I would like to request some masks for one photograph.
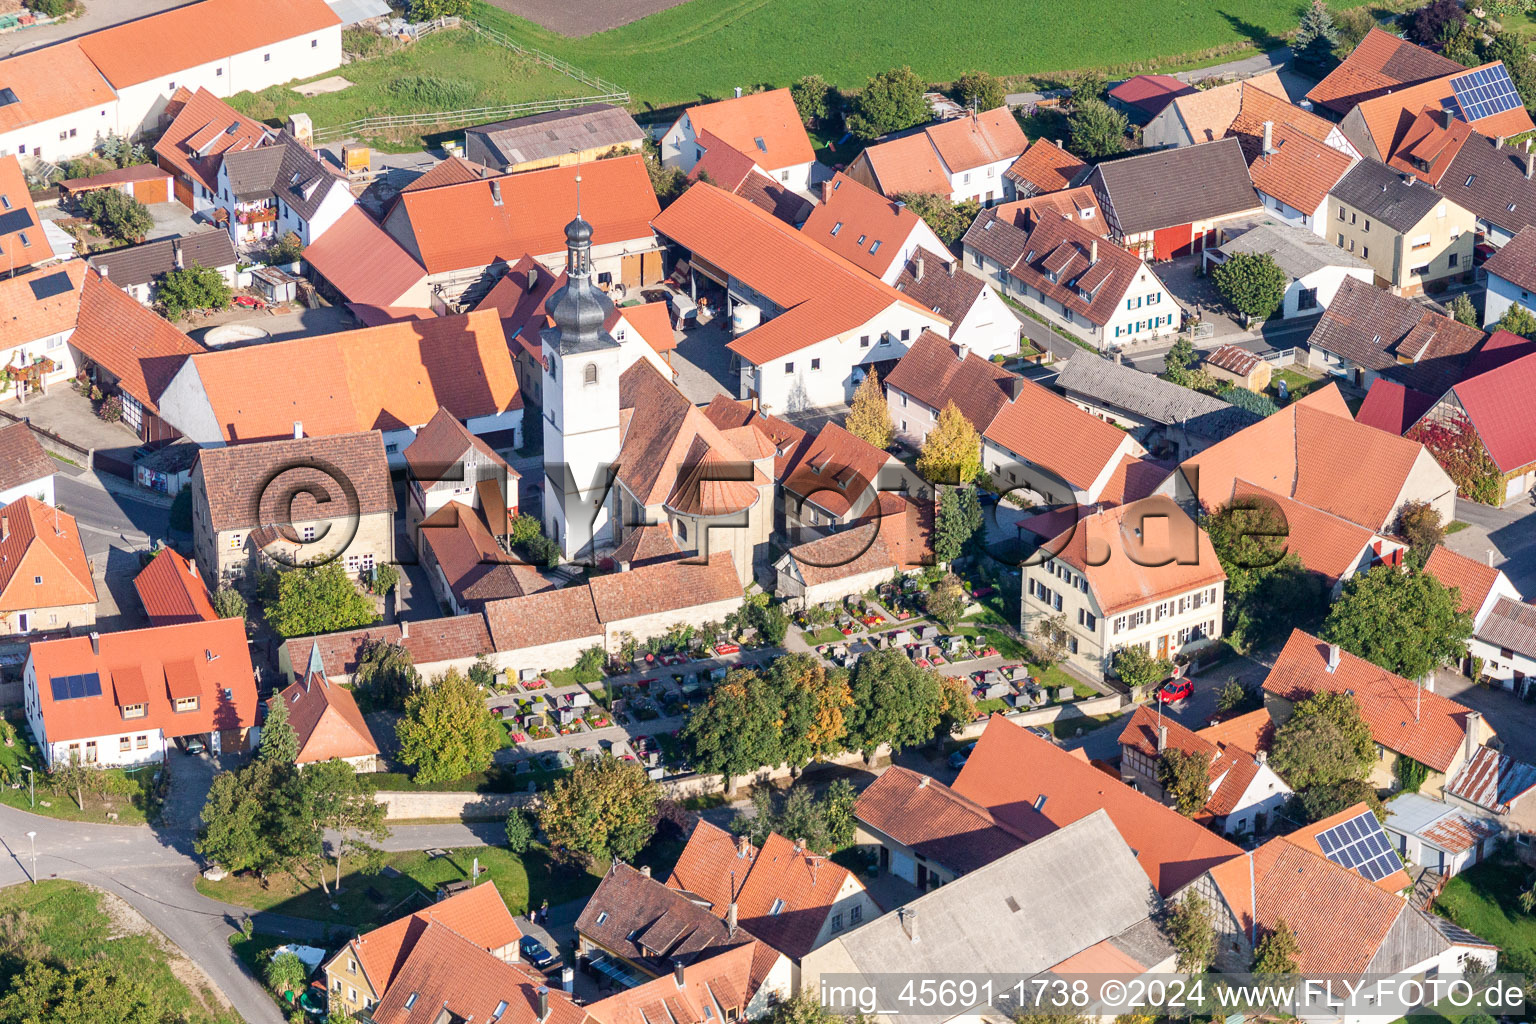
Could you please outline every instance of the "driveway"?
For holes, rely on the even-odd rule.
[[[1506,752],[1520,760],[1536,763],[1536,705],[1522,700],[1512,692],[1498,687],[1477,686],[1464,676],[1451,670],[1441,669],[1435,673],[1433,691],[1457,701],[1481,713],[1498,735]]]
[[[171,749],[167,762],[171,779],[170,787],[161,815],[161,828],[190,833],[195,832],[201,824],[201,811],[206,802],[218,766],[209,754],[189,755],[178,749]]]
[[[1468,527],[1446,537],[1444,544],[1448,549],[1480,561],[1487,561],[1502,570],[1521,593],[1529,597],[1536,596],[1536,509],[1526,497],[1505,508],[1494,508],[1457,498],[1455,515],[1457,521],[1468,523]]]

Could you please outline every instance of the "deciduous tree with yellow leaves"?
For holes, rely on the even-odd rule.
[[[963,486],[971,483],[981,475],[980,438],[978,432],[951,400],[940,413],[937,425],[929,434],[923,444],[915,467],[923,477],[932,483]]]
[[[882,390],[877,372],[871,369],[856,391],[850,411],[845,420],[845,429],[854,436],[878,448],[884,449],[890,445],[893,431],[892,419]]]

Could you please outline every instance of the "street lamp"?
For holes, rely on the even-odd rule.
[[[32,869],[30,875],[31,883],[35,885],[37,880],[36,871],[35,837],[38,834],[34,831],[28,831],[26,834],[29,839],[31,847],[31,855]]]
[[[32,767],[25,765],[18,765],[21,769],[27,771],[29,775],[29,798],[32,809],[35,809],[35,771]]]

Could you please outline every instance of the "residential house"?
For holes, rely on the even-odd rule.
[[[1395,795],[1386,805],[1387,815],[1385,831],[1397,852],[1407,863],[1421,867],[1445,880],[1482,861],[1491,854],[1503,829],[1497,818],[1485,813],[1477,813],[1412,791]]]
[[[502,269],[527,254],[555,272],[565,270],[565,227],[577,209],[577,176],[582,183],[581,217],[593,227],[591,257],[599,285],[628,292],[663,280],[662,254],[649,224],[659,211],[642,156],[635,154],[574,166],[558,166],[516,174],[458,180],[403,190],[382,221],[382,227],[427,274],[428,305],[439,313],[460,311],[477,303]],[[427,176],[412,184],[422,186]]]
[[[1047,317],[1052,324],[1099,349],[1172,334],[1180,327],[1179,307],[1143,259],[1070,219],[1043,215],[1026,230],[989,211],[976,218],[962,240],[968,268],[998,286],[1004,295]]]
[[[585,1005],[588,1020],[596,1024],[654,1024],[654,1015],[663,1007],[668,1020],[677,1024],[718,1024],[763,1018],[792,991],[784,978],[784,967],[789,961],[763,941],[743,943],[709,957],[675,965],[671,974],[645,981]]]
[[[1444,785],[1494,732],[1479,713],[1300,630],[1294,629],[1263,683],[1277,721],[1283,721],[1295,703],[1322,692],[1346,692],[1352,695],[1369,727],[1377,748],[1377,759],[1368,781],[1379,788],[1394,787],[1394,764],[1400,756],[1414,759],[1430,771],[1420,791],[1437,797]]]
[[[1085,355],[1075,356],[1061,365],[1053,386],[1079,408],[1127,432],[1148,451],[1161,458],[1185,459],[1257,422],[1257,416],[1213,396],[1185,388],[1119,361]]]
[[[1510,308],[1517,305],[1530,314],[1536,306],[1536,240],[1536,227],[1526,226],[1484,263],[1482,269],[1486,276],[1486,291],[1483,323],[1486,329],[1492,330]]]
[[[1066,151],[1058,139],[1052,144],[1041,138],[1032,145],[1004,172],[1005,198],[1010,200],[1059,191],[1069,188],[1088,170],[1089,165]]]
[[[16,157],[0,155],[0,253],[7,275],[13,275],[18,270],[52,261],[55,256],[36,211],[21,167]]]
[[[1318,315],[1328,307],[1346,278],[1353,278],[1365,285],[1374,285],[1375,277],[1373,266],[1358,255],[1343,250],[1311,231],[1288,223],[1267,221],[1225,240],[1219,246],[1205,250],[1204,263],[1207,270],[1236,255],[1270,256],[1286,276],[1286,285],[1281,304],[1276,313],[1280,319]]]
[[[986,808],[996,818],[1034,840],[1103,810],[1132,852],[1158,895],[1169,896],[1205,871],[1240,854],[1237,847],[1211,831],[1120,782],[1118,778],[1002,716],[992,716],[952,788],[956,793]]]
[[[934,502],[883,491],[864,515],[839,532],[793,546],[775,562],[775,593],[797,609],[837,601],[867,592],[899,573],[905,575],[936,565],[932,542],[935,508]]]
[[[1438,973],[1460,974],[1470,956],[1491,970],[1497,951],[1478,937],[1441,921],[1395,893],[1386,891],[1332,858],[1297,845],[1282,836],[1207,871],[1184,891],[1199,895],[1213,907],[1216,938],[1215,968],[1226,973],[1250,971],[1257,945],[1284,922],[1298,939],[1297,970],[1302,976],[1343,975],[1356,985],[1362,976],[1382,977],[1387,986]],[[1319,1005],[1313,1000],[1314,1005],[1301,1007],[1298,1014],[1310,1019],[1365,1024],[1379,1016]],[[1346,827],[1337,837],[1340,853],[1356,853],[1361,844]],[[1382,857],[1397,858],[1388,850]]]
[[[0,60],[0,90],[4,90],[0,111],[0,156],[12,155],[24,159],[46,158],[56,160],[83,155],[93,148],[98,138],[116,130],[119,123],[117,94],[75,39]]]
[[[1512,665],[1499,663],[1502,652],[1479,639],[1479,634],[1500,602],[1506,599],[1518,605],[1523,597],[1504,573],[1493,566],[1491,551],[1486,563],[1452,551],[1438,544],[1425,562],[1423,571],[1433,576],[1446,586],[1456,588],[1460,597],[1460,610],[1470,616],[1473,627],[1473,638],[1469,646],[1469,656],[1483,659],[1482,672],[1473,672],[1470,665],[1464,666],[1467,675],[1498,681],[1504,688],[1520,690],[1519,680],[1515,678]],[[1506,657],[1513,660],[1514,654],[1512,650]]]
[[[748,157],[767,176],[798,192],[810,189],[815,158],[811,142],[788,89],[774,89],[687,108],[667,130],[659,141],[663,165],[690,172],[711,145],[725,145]]]
[[[33,435],[30,426],[24,422],[16,422],[0,427],[0,505],[7,505],[25,496],[30,496],[40,503],[51,506],[55,504],[54,476],[59,468]]]
[[[1192,730],[1146,706],[1138,706],[1118,738],[1121,750],[1120,777],[1127,785],[1171,805],[1173,801],[1163,784],[1162,759],[1170,751],[1177,751],[1187,757],[1205,757],[1209,766],[1207,799],[1193,819],[1231,837],[1260,836],[1278,823],[1286,803],[1293,790],[1267,765],[1267,752],[1253,750]]]
[[[1368,804],[1362,801],[1322,819],[1305,825],[1281,837],[1285,842],[1311,853],[1323,855],[1332,862],[1340,864],[1384,891],[1401,895],[1411,882],[1401,860],[1387,852],[1390,840]],[[1354,851],[1348,849],[1356,843]]]
[[[1350,278],[1343,281],[1308,339],[1308,364],[1315,369],[1324,369],[1362,389],[1374,390],[1377,380],[1389,380],[1430,397],[1441,395],[1467,372],[1480,347],[1485,347],[1485,333],[1474,326],[1464,325],[1413,300]]]
[[[1444,789],[1444,799],[1448,804],[1474,812],[1490,814],[1508,831],[1514,832],[1516,844],[1528,845],[1533,822],[1532,803],[1527,799],[1536,787],[1536,767],[1499,750],[1483,745],[1465,764],[1458,775]]]
[[[1284,100],[1285,90],[1277,72],[1271,70],[1246,80],[1233,81],[1203,89],[1194,89],[1173,78],[1173,91],[1158,91],[1156,101],[1161,105],[1149,116],[1143,115],[1141,141],[1145,148],[1166,148],[1192,145],[1214,141],[1224,137],[1239,111],[1244,94],[1249,91],[1266,91]],[[1161,78],[1169,76],[1138,76],[1117,87],[1123,91],[1140,79]],[[1120,105],[1111,96],[1111,105]]]
[[[216,200],[228,211],[227,228],[230,238],[238,247],[276,240],[293,233],[306,245],[318,240],[355,202],[345,177],[328,167],[316,153],[287,132],[281,132],[265,146],[224,153],[218,171]]]
[[[898,358],[924,329],[948,330],[949,321],[849,263],[804,233],[798,232],[743,199],[702,182],[691,187],[655,219],[656,232],[688,252],[688,288],[696,299],[700,287],[724,289],[723,314],[731,317],[735,338],[726,345],[739,361],[741,398],[756,395],[763,410],[777,414],[849,403],[869,364]]]
[[[516,965],[521,932],[493,882],[487,881],[352,939],[321,965],[331,1006],[351,1014],[368,1011],[379,1024],[407,1021],[416,1024],[416,1019],[400,1012],[409,995],[392,1001],[399,1016],[379,1016],[385,997],[394,994],[396,981],[412,986],[404,992],[420,992],[415,982],[427,983],[434,974],[449,977],[444,967],[467,955],[471,948],[505,964]],[[457,938],[464,948],[451,950],[448,957],[432,957],[428,963],[416,962],[417,947],[426,940],[424,952],[434,949],[433,936],[444,934]],[[434,1021],[444,1006],[442,998],[421,1004],[431,1012],[426,1021]],[[551,1001],[552,1009],[573,1006],[565,995]],[[579,1024],[579,1016],[563,1011],[562,1024]],[[453,999],[469,999],[475,995],[473,989],[454,992]],[[497,987],[479,993],[483,997],[497,996]]]
[[[0,280],[0,307],[8,313],[0,323],[0,354],[6,366],[18,368],[39,367],[36,383],[18,384],[0,398],[24,398],[33,391],[44,391],[73,377],[76,369],[72,351],[67,344],[78,323],[87,269],[84,261],[72,260],[61,265],[28,270]]]
[[[56,632],[95,624],[97,595],[91,564],[84,551],[75,518],[43,503],[28,493],[0,507],[0,635],[21,635]]]
[[[695,825],[666,884],[732,926],[741,928],[799,965],[816,949],[881,914],[857,874],[833,862],[824,852],[811,851],[805,844],[770,831],[760,847],[701,819]]]
[[[938,121],[894,139],[869,146],[850,163],[847,176],[890,198],[908,192],[937,192],[957,203],[973,199],[987,208],[1008,197],[1003,175],[1025,153],[1029,142],[1008,106]]]
[[[285,566],[338,561],[352,577],[369,575],[377,565],[394,562],[394,500],[387,462],[379,432],[366,432],[209,448],[201,451],[191,479],[194,546],[202,578],[222,583],[246,580],[269,559]]]
[[[839,171],[821,185],[821,202],[811,212],[800,230],[826,248],[892,286],[910,261],[922,254],[938,265],[952,258],[949,250],[922,218],[901,203],[887,198]]]
[[[1191,457],[1158,490],[1191,507],[1213,509],[1230,501],[1240,480],[1363,526],[1377,534],[1396,533],[1399,511],[1409,502],[1427,502],[1448,522],[1453,513],[1456,486],[1423,446],[1355,422],[1336,388],[1328,387],[1312,392],[1249,427]],[[1360,473],[1360,466],[1371,466],[1370,473]]]
[[[1463,66],[1430,50],[1413,44],[1389,32],[1374,27],[1344,61],[1308,92],[1306,98],[1337,122],[1362,101],[1413,85],[1463,71]]]
[[[83,764],[109,767],[163,762],[171,743],[197,739],[214,753],[242,754],[258,742],[256,689],[244,621],[236,617],[36,642],[31,646],[23,677],[25,714],[46,766],[78,760]]]
[[[924,331],[884,379],[888,407],[897,438],[914,450],[919,449],[936,426],[941,412],[952,401],[979,435],[990,425],[1004,404],[1023,394],[1024,380],[964,346],[955,344],[936,333]]]
[[[187,268],[214,269],[232,290],[236,285],[237,255],[227,232],[208,230],[177,237],[161,239],[94,254],[87,259],[88,265],[110,284],[121,289],[145,306],[153,305],[160,282],[167,273]]]
[[[816,206],[807,195],[792,189],[789,184],[771,177],[760,169],[753,158],[727,144],[721,143],[706,131],[700,138],[707,148],[704,155],[687,174],[687,181],[694,183],[702,179],[749,202],[793,227],[801,228]]]
[[[394,974],[394,984],[376,1006],[359,1011],[360,1017],[376,1024],[433,1024],[456,1021],[494,1021],[498,1024],[580,1024],[591,1017],[567,991],[549,986],[543,974],[530,966],[506,961],[485,951],[463,933],[432,920],[425,927]]]
[[[646,134],[623,108],[605,103],[594,103],[576,107],[465,128],[465,157],[468,161],[501,173],[512,173],[588,162],[625,152],[640,153]]]
[[[1020,628],[1032,636],[1041,622],[1061,618],[1067,631],[1068,663],[1098,678],[1113,672],[1117,653],[1134,645],[1157,659],[1172,659],[1212,643],[1222,635],[1225,575],[1204,532],[1167,497],[1155,496],[1078,517],[1075,509],[1065,512],[1068,525],[1060,529],[1064,513],[1046,513],[1044,522],[1025,520],[1020,526],[1041,538],[1039,563],[1023,566]]]
[[[1248,172],[1242,145],[1236,138],[1107,161],[1096,165],[1083,181],[1093,189],[1110,227],[1110,237],[1143,259],[1161,260],[1197,252],[1218,240],[1218,229],[1260,214],[1263,209]]]
[[[1419,177],[1477,216],[1480,240],[1492,246],[1505,245],[1524,228],[1536,223],[1536,166],[1529,146],[1505,146],[1502,139],[1486,137],[1447,111],[1425,107],[1402,135],[1387,163],[1395,169]]]
[[[830,421],[800,446],[781,479],[784,531],[790,538],[813,538],[849,525],[864,515],[882,489],[907,488],[909,480],[921,487],[921,482],[906,473],[901,463],[886,451],[873,446]]]
[[[344,761],[359,772],[379,771],[379,749],[349,689],[327,680],[316,649],[312,647],[309,669],[297,680],[268,699],[268,715],[279,700],[285,705],[289,722],[297,737],[299,748],[294,762],[300,766],[336,759]]]
[[[1136,125],[1147,126],[1180,97],[1194,95],[1197,91],[1194,86],[1171,75],[1151,74],[1139,74],[1129,78],[1109,90],[1106,97],[1109,105],[1125,114]],[[1162,145],[1153,141],[1150,145]]]
[[[1228,131],[1241,142],[1252,182],[1266,211],[1279,219],[1323,237],[1328,229],[1326,211],[1328,195],[1358,159],[1353,148],[1336,127],[1308,112],[1287,106],[1255,89],[1251,95],[1262,100],[1246,103]]]
[[[1463,122],[1479,134],[1501,140],[1536,129],[1503,63],[1498,61],[1471,68],[1456,67],[1442,76],[1359,101],[1342,119],[1339,127],[1364,157],[1384,163],[1395,155],[1420,112],[1449,113],[1452,118]]]
[[[937,976],[987,973],[1045,977],[1112,971],[1119,977],[1171,970],[1178,955],[1154,921],[1161,901],[1136,864],[1136,856],[1105,812],[1098,811],[921,896],[827,944],[808,958],[802,970],[802,991],[817,992],[830,976]],[[871,1016],[884,1024],[918,1024],[923,1021],[981,1019],[981,1009],[951,1005],[937,1012],[892,999]]]
[[[369,327],[408,317],[422,318],[433,316],[427,270],[399,245],[361,206],[355,205],[344,212],[320,240],[305,248],[302,258],[322,295],[345,305]]]
[[[1488,471],[1475,481],[1482,490],[1463,496],[1502,506],[1524,500],[1536,484],[1536,409],[1510,400],[1510,396],[1528,394],[1536,381],[1536,352],[1485,372],[1456,382],[1418,418],[1407,434],[1410,439],[1423,441],[1448,470],[1462,466],[1469,450]]]
[[[193,90],[181,85],[175,90],[161,117],[170,122],[153,147],[157,166],[173,175],[172,194],[175,200],[195,213],[210,212],[219,202],[219,168],[225,154],[247,150],[266,144],[274,134],[270,128],[237,112],[203,86]]]
[[[489,533],[501,539],[509,535],[511,521],[518,517],[518,481],[522,478],[491,445],[470,432],[447,408],[440,408],[403,452],[408,474],[406,520],[408,533],[415,542],[422,521],[454,502],[482,514]]]
[[[1327,230],[1339,247],[1359,256],[1373,267],[1378,285],[1398,295],[1413,295],[1471,275],[1476,216],[1430,186],[1373,161],[1363,161],[1355,165],[1330,191],[1332,213]]]
[[[1240,508],[1272,510],[1286,534],[1285,551],[1296,555],[1304,568],[1318,577],[1322,584],[1319,599],[1336,600],[1348,579],[1379,564],[1402,566],[1406,553],[1406,543],[1387,530],[1375,530],[1240,479],[1235,484],[1231,504]]]
[[[513,448],[521,444],[523,403],[500,321],[492,310],[460,315],[391,323],[380,326],[256,345],[200,352],[181,361],[160,395],[165,419],[198,445],[217,446],[293,437],[296,433],[313,438],[380,430],[391,466],[404,466],[403,450],[440,408],[449,407],[473,433]],[[248,382],[279,377],[296,364],[307,368],[301,379],[288,375],[289,388],[253,392]]]
[[[201,621],[210,621],[219,617],[212,605],[209,591],[194,561],[187,559],[172,548],[162,547],[134,579],[134,586],[151,627]]]
[[[853,809],[857,820],[855,843],[860,849],[874,852],[880,873],[888,873],[924,891],[946,884],[1014,852],[1029,842],[1031,837],[998,820],[986,808],[962,796],[931,777],[894,764],[861,793]],[[1042,822],[1034,835],[1049,831],[1049,826]]]
[[[1019,350],[1022,329],[1018,319],[999,295],[981,277],[960,272],[960,261],[949,255],[939,261],[924,252],[919,252],[902,267],[894,283],[896,290],[927,307],[950,322],[950,340],[986,358],[1014,356]]]

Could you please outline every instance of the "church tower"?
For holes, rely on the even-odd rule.
[[[542,331],[544,478],[543,514],[546,533],[557,542],[565,558],[589,556],[612,543],[613,523],[607,500],[621,441],[619,426],[619,386],[621,346],[603,326],[615,306],[595,284],[591,259],[592,226],[580,216],[578,174],[576,218],[566,226],[568,282],[551,297],[547,307],[556,326]]]

